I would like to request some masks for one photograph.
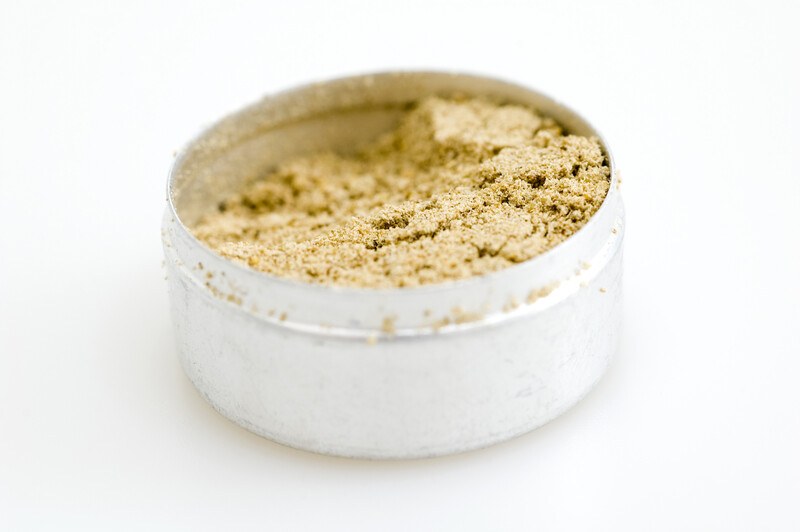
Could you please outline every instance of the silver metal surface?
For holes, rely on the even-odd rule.
[[[600,136],[587,122],[566,107],[530,89],[484,77],[458,74],[409,72],[359,76],[306,86],[269,97],[221,121],[192,142],[176,161],[169,178],[168,203],[162,230],[173,319],[183,368],[198,390],[219,412],[249,430],[286,445],[325,454],[374,458],[408,458],[441,455],[479,448],[525,433],[556,417],[582,398],[599,380],[617,346],[620,323],[620,281],[624,217],[612,155],[603,142],[612,172],[610,192],[598,212],[581,230],[554,249],[530,261],[485,276],[417,288],[360,289],[317,286],[269,276],[220,257],[195,239],[188,228],[202,213],[285,158],[325,148],[345,151],[393,127],[408,103],[428,94],[484,95],[531,106],[559,121],[571,133]],[[480,318],[460,324],[456,318],[467,315]],[[535,297],[546,286],[553,290],[545,296]]]

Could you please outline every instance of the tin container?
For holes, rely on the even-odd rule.
[[[570,109],[529,88],[479,76],[431,72],[404,72],[358,76],[305,86],[268,97],[220,121],[193,141],[176,160],[169,177],[168,202],[162,230],[172,314],[183,368],[200,393],[222,414],[247,429],[282,444],[319,453],[364,458],[411,458],[450,454],[490,445],[536,429],[578,402],[600,378],[617,346],[620,326],[620,282],[624,217],[612,155],[596,129]],[[600,137],[611,168],[611,188],[600,209],[586,225],[562,244],[527,262],[483,276],[415,288],[361,289],[305,284],[257,272],[219,256],[195,238],[188,228],[218,203],[288,158],[330,148],[343,153],[395,126],[408,103],[430,94],[484,95],[530,106],[560,122],[571,133]]]

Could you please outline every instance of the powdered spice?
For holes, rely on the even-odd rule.
[[[222,255],[270,274],[312,283],[359,287],[404,287],[436,283],[488,273],[531,259],[568,238],[595,214],[609,189],[609,169],[598,139],[564,134],[558,123],[523,106],[496,104],[482,99],[447,99],[432,97],[418,102],[395,129],[350,157],[325,152],[288,161],[202,219],[193,230],[198,237]]]

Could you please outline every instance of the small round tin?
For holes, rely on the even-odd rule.
[[[288,446],[326,454],[371,458],[408,458],[441,455],[483,447],[523,434],[553,419],[581,399],[600,378],[617,346],[620,326],[620,284],[624,216],[612,154],[596,130],[572,110],[529,88],[479,76],[431,72],[403,72],[358,76],[304,86],[269,97],[226,118],[200,135],[179,155],[170,174],[163,236],[172,313],[182,366],[199,391],[218,412],[251,431]],[[194,237],[189,228],[205,213],[285,159],[324,149],[345,152],[395,126],[408,104],[430,94],[486,96],[530,106],[560,122],[568,132],[600,138],[611,168],[611,188],[600,209],[584,227],[560,245],[529,261],[484,276],[415,288],[361,289],[305,284],[260,273],[217,255]]]

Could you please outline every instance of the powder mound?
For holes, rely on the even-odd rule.
[[[609,189],[609,168],[597,139],[565,134],[557,123],[519,105],[500,105],[481,99],[447,99],[432,97],[420,101],[404,117],[398,127],[351,157],[325,153],[290,160],[203,218],[193,231],[199,238],[222,255],[270,274],[318,284],[376,288],[418,286],[485,274],[528,260],[560,243],[582,227],[598,209]]]

